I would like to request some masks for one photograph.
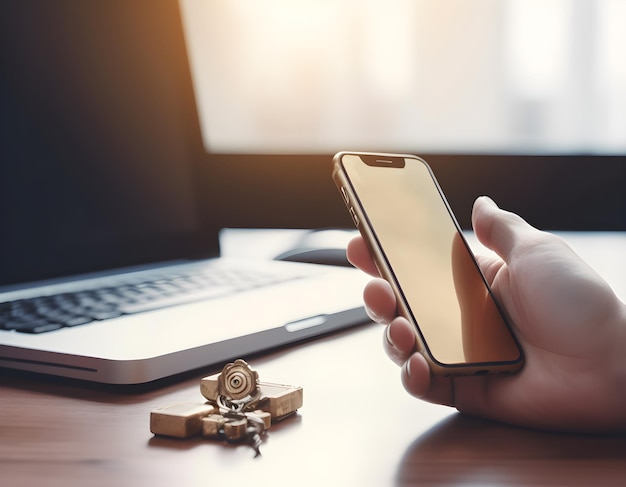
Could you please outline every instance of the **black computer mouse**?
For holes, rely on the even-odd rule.
[[[336,229],[324,229],[322,230],[313,230],[305,234],[294,246],[275,257],[276,260],[311,263],[329,265],[352,267],[346,256],[346,249],[347,243],[356,233],[355,231]]]

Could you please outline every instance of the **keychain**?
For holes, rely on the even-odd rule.
[[[200,435],[206,438],[238,442],[247,441],[255,451],[256,456],[260,455],[261,435],[275,422],[293,414],[303,405],[303,391],[302,387],[260,382],[258,372],[250,367],[244,360],[239,359],[224,366],[221,373],[201,379],[200,392],[207,401],[203,404],[193,403],[179,403],[154,409],[150,416],[150,429],[152,434],[180,438],[187,438]]]

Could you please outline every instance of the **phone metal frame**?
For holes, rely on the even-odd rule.
[[[332,177],[352,217],[353,221],[366,243],[375,264],[382,278],[390,284],[396,297],[399,315],[407,319],[413,326],[419,351],[425,358],[433,374],[445,377],[493,374],[511,374],[520,370],[524,363],[524,352],[510,325],[511,320],[495,296],[478,265],[476,259],[440,186],[432,170],[425,160],[417,156],[408,154],[362,152],[340,151],[333,158],[333,166]],[[342,158],[347,155],[372,158],[399,158],[416,160],[425,165],[435,186],[462,241],[482,278],[484,283],[496,306],[503,317],[505,324],[508,328],[519,351],[519,356],[515,361],[499,362],[484,362],[447,364],[437,360],[431,353],[426,340],[410,308],[384,251],[381,247],[378,238],[343,166]]]

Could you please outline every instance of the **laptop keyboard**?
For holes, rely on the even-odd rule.
[[[253,288],[294,279],[297,275],[271,274],[248,270],[213,270],[209,271],[200,271],[163,276],[154,279],[122,284],[114,287],[105,287],[76,292],[51,295],[0,303],[0,329],[26,333],[37,334],[114,318],[227,295]]]

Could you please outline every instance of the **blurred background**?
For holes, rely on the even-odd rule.
[[[544,230],[626,231],[626,30],[626,0],[0,0],[0,207],[1,228],[18,227],[33,247],[41,240],[32,234],[34,227],[72,243],[76,236],[68,229],[78,221],[107,238],[137,230],[136,221],[165,243],[162,215],[171,214],[173,229],[182,234],[209,227],[352,228],[352,222],[331,179],[331,157],[338,150],[405,152],[423,156],[432,167],[462,226],[468,228],[473,200],[484,193]],[[113,232],[102,230],[111,210],[122,220]],[[125,209],[129,201],[150,214],[141,218]],[[119,194],[114,206],[91,199]],[[61,213],[65,231],[53,231]],[[145,254],[144,241],[137,242],[136,253]]]
[[[182,0],[183,15],[206,148],[212,152],[295,153],[334,152],[343,149],[468,153],[574,154],[579,153],[609,154],[626,152],[626,29],[626,2],[619,0],[266,0],[262,2]]]
[[[229,207],[227,226],[351,226],[330,182],[330,155],[339,150],[407,152],[422,155],[433,167],[462,225],[468,228],[471,203],[478,194],[489,194],[504,206],[520,213],[537,226],[550,229],[626,230],[626,199],[622,187],[626,179],[626,64],[622,50],[626,42],[626,2],[619,0],[267,0],[262,2],[181,0],[182,15],[205,148],[211,156],[213,173],[225,188],[238,187],[245,198],[231,199],[233,189],[213,195]]]

